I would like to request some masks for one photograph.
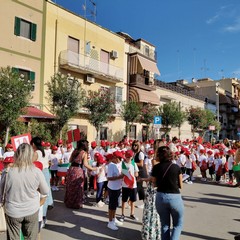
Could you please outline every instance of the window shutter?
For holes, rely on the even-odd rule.
[[[36,37],[37,25],[33,23],[31,25],[31,39],[32,41],[36,41]]]
[[[16,36],[20,36],[20,29],[21,19],[17,17],[15,17],[15,24],[14,33]]]
[[[30,79],[28,80],[34,81],[35,84],[35,72],[32,72],[31,70],[30,75]]]
[[[12,72],[17,73],[19,73],[19,69],[14,67],[12,67]]]

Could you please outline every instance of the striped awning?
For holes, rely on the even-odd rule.
[[[145,91],[145,90],[133,87],[130,87],[129,93],[129,97],[131,101],[147,103],[150,103],[154,105],[160,105],[160,99],[156,94],[151,91]]]

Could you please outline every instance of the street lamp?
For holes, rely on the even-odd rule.
[[[220,120],[219,122],[220,119],[219,112],[219,91],[220,83],[218,82],[216,82],[216,110],[217,116],[217,120],[220,124]],[[217,131],[217,137],[219,141],[219,128]]]

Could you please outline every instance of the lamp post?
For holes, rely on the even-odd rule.
[[[217,119],[218,123],[220,123],[219,119],[220,121],[219,110],[219,91],[220,83],[218,82],[216,82],[216,107]],[[217,131],[217,137],[219,141],[219,128]]]

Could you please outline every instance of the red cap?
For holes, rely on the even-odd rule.
[[[199,153],[200,152],[201,153],[205,153],[206,152],[205,149],[200,149]]]
[[[106,142],[103,140],[102,139],[100,145],[101,143],[101,147],[105,147],[106,146]]]
[[[125,157],[128,158],[129,158],[133,157],[134,153],[132,150],[127,150],[125,153]]]
[[[113,154],[109,153],[111,154],[107,154],[105,157],[107,161],[111,160],[113,158]]]
[[[34,161],[33,164],[42,171],[43,169],[43,164],[39,161]]]
[[[95,153],[94,157],[95,157],[97,162],[100,164],[106,163],[106,162],[103,156],[99,153]]]
[[[209,151],[208,149],[207,154],[212,155],[213,153],[210,149]]]
[[[41,143],[41,146],[45,147],[43,146],[45,146],[45,142],[43,140]]]
[[[6,145],[6,148],[13,148],[13,145],[9,143]]]
[[[50,147],[51,146],[50,142],[45,142],[45,147]]]
[[[57,146],[53,146],[52,149],[54,151],[58,150],[58,147]]]
[[[58,142],[58,144],[63,144],[63,140],[61,139],[59,139]]]
[[[91,147],[94,148],[97,146],[97,145],[96,141],[92,141],[94,142],[91,142]]]
[[[117,158],[124,158],[124,156],[122,152],[117,150],[118,151],[113,152],[113,156]]]
[[[6,157],[3,161],[3,163],[13,163],[14,162],[14,158],[12,157]]]
[[[148,153],[148,155],[153,155],[154,154],[154,150],[149,150]]]
[[[149,142],[150,144],[154,144],[154,139],[150,139]]]
[[[231,149],[229,149],[228,152],[228,154],[234,154],[234,151]]]
[[[72,144],[67,144],[67,149],[72,149]]]

